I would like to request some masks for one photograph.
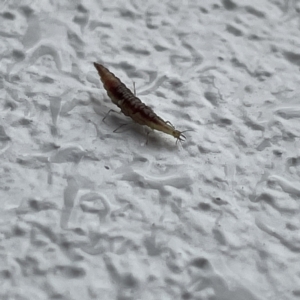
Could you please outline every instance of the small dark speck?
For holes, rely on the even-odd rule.
[[[204,8],[201,7],[200,10],[201,12],[207,14],[208,12],[208,10]]]
[[[108,170],[109,170],[109,167],[107,166],[104,167]]]
[[[43,104],[42,104],[38,107],[43,111],[47,111],[48,110],[48,106],[47,106]]]
[[[217,94],[209,91],[205,91],[207,92],[204,92],[204,96],[212,105],[217,106],[218,106],[218,104],[219,98]]]
[[[244,90],[249,93],[253,93],[253,87],[249,85],[248,85],[246,86],[245,86]]]
[[[137,286],[138,282],[137,281],[133,276],[132,274],[126,274],[128,275],[124,276],[123,281],[123,283],[127,286],[132,288],[136,286]]]
[[[43,83],[50,83],[48,84],[54,83],[54,81],[51,77],[45,76],[43,77],[39,80],[39,81]]]
[[[135,53],[141,55],[150,55],[150,52],[148,50],[144,49],[139,49],[135,48],[130,45],[126,45],[128,46],[124,46],[123,49],[128,52],[131,53]]]
[[[253,40],[256,41],[261,40],[261,37],[257,36],[259,35],[254,34],[250,34],[248,37],[249,40]]]
[[[82,13],[87,13],[88,11],[84,6],[80,4],[80,5],[77,6],[77,10]]]
[[[278,47],[275,45],[270,45],[270,51],[274,53],[278,53],[279,51]]]
[[[62,295],[63,294],[58,293],[52,293],[51,295],[51,299],[56,300],[62,300],[66,298]]]
[[[271,77],[272,75],[272,73],[267,71],[257,71],[259,72],[255,72],[256,76],[258,77],[260,81],[264,81],[265,79],[265,77]]]
[[[243,32],[239,29],[236,27],[232,25],[228,24],[226,27],[227,31],[235,36],[237,36],[238,37],[243,35]]]
[[[232,123],[233,122],[229,119],[225,118],[221,118],[220,120],[221,124],[227,125],[231,125]]]
[[[295,231],[298,230],[298,226],[295,225],[289,222],[286,223],[286,228],[291,231]]]
[[[199,203],[198,207],[203,210],[206,211],[208,211],[210,209],[210,205],[206,203]]]
[[[26,233],[26,231],[18,226],[17,225],[14,229],[14,234],[17,236],[24,236]]]
[[[167,50],[167,48],[163,46],[159,45],[154,45],[155,50],[157,50],[159,52]]]
[[[61,244],[60,243],[62,249],[67,250],[71,249],[72,247],[72,243],[68,241],[62,241]]]
[[[134,16],[135,18],[134,12],[131,11],[127,9],[122,9],[120,10],[120,14],[122,17],[126,17],[129,18],[134,19]]]
[[[40,205],[39,201],[35,200],[36,199],[31,199],[29,202],[29,206],[33,209],[38,211],[40,207],[39,203]]]
[[[30,17],[34,12],[34,10],[28,6],[25,6],[21,7],[21,9],[26,17]]]
[[[294,290],[293,293],[293,295],[298,296],[300,296],[300,290]]]
[[[85,25],[86,21],[86,17],[84,16],[76,16],[73,18],[73,22],[78,24],[81,25]]]
[[[175,88],[181,87],[183,84],[182,82],[176,79],[172,79],[174,80],[170,80],[170,84]]]
[[[217,4],[213,4],[212,7],[214,9],[219,9],[221,7]]]
[[[156,280],[157,278],[153,275],[149,275],[148,280],[150,282],[152,282]]]
[[[17,75],[15,75],[11,77],[12,82],[20,81],[20,77]]]
[[[291,157],[287,159],[287,164],[289,167],[293,166],[297,167],[296,166],[300,165],[300,157]]]
[[[63,273],[66,277],[71,278],[75,278],[84,277],[86,273],[86,272],[83,268],[74,266],[58,266],[57,269]]]
[[[197,258],[192,261],[192,265],[200,269],[204,269],[208,267],[209,263],[208,263],[207,259],[203,258]]]
[[[298,53],[288,51],[284,51],[286,52],[283,52],[283,54],[288,61],[296,65],[300,66],[300,54]]]
[[[119,65],[120,68],[128,72],[133,72],[135,69],[135,67],[127,62],[123,61],[124,62],[120,62]]]
[[[19,50],[13,50],[12,53],[13,57],[18,60],[22,60],[26,57],[25,56],[24,52],[23,52]]]
[[[148,161],[147,158],[143,157],[139,157],[137,160],[141,162],[147,162]]]
[[[245,9],[247,12],[255,16],[260,18],[264,18],[265,16],[266,15],[262,12],[250,6],[246,6]]]
[[[2,270],[1,274],[2,272],[2,277],[3,277],[7,279],[12,277],[12,275],[10,271],[8,270]]]
[[[32,120],[24,118],[22,118],[19,122],[20,125],[25,126],[29,126],[32,122]]]
[[[218,57],[219,62],[220,61],[224,61],[224,58],[222,57]]]
[[[182,292],[182,297],[181,295],[182,299],[187,300],[191,299],[192,297],[190,293],[188,292],[184,292],[183,294]]]
[[[225,9],[229,10],[233,10],[237,8],[237,6],[233,1],[229,0],[223,0],[222,2]]]
[[[201,147],[203,146],[198,145],[198,148],[199,152],[205,154],[209,153],[209,150],[205,148]]]
[[[14,20],[15,19],[15,15],[9,12],[5,12],[2,14],[3,18],[10,20]]]
[[[226,205],[227,203],[227,202],[219,197],[215,197],[217,198],[213,198],[212,200],[215,204],[220,205]]]
[[[76,229],[75,227],[72,231],[79,235],[83,236],[87,233],[85,232],[83,232],[85,231],[81,228],[76,227]]]
[[[273,150],[273,154],[279,157],[283,156],[282,155],[282,151],[278,150]]]

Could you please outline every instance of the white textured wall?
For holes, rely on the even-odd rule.
[[[118,300],[205,300],[300,299],[300,95],[299,91],[300,41],[299,2],[278,0],[203,1],[181,0],[124,1],[120,0],[55,1],[47,0],[1,0],[0,8],[0,300],[81,299]],[[146,130],[135,124],[122,127],[117,134],[112,131],[123,123],[131,123],[124,115],[111,114],[103,124],[102,119],[114,106],[108,98],[93,66],[94,61],[104,64],[130,88],[136,83],[137,95],[159,115],[180,130],[188,130],[186,143],[176,145],[173,137],[157,132],[152,132],[146,145]]]

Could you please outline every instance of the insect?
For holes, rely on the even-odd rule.
[[[146,105],[137,97],[121,82],[119,78],[102,65],[94,62],[94,65],[97,70],[104,87],[113,103],[117,105],[121,110],[124,115],[129,116],[132,120],[141,125],[145,125],[155,130],[161,131],[167,134],[171,135],[177,139],[176,142],[180,141],[184,141],[186,138],[181,131],[176,130],[173,126],[169,121],[165,121],[156,114],[150,107]]]

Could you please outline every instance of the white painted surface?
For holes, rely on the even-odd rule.
[[[96,299],[141,300],[189,299],[196,300],[300,299],[300,141],[300,116],[299,73],[300,59],[299,4],[295,1],[179,1],[107,1],[88,0],[81,4],[77,1],[7,1],[1,3],[0,30],[0,117],[1,204],[0,217],[0,299]],[[173,138],[157,132],[151,133],[147,146],[145,130],[136,125],[124,127],[120,133],[113,133],[114,129],[128,120],[122,115],[110,115],[104,124],[101,120],[110,109],[115,108],[107,96],[93,66],[94,61],[104,64],[130,88],[136,83],[138,96],[158,114],[181,130],[192,129],[181,147],[176,146]]]

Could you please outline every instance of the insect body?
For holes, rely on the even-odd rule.
[[[108,95],[111,99],[113,103],[117,105],[125,115],[130,117],[132,120],[141,125],[145,125],[155,130],[161,131],[174,137],[178,140],[183,141],[185,137],[182,132],[175,129],[169,122],[165,121],[157,115],[154,112],[151,108],[146,105],[127,88],[117,77],[101,64],[95,63],[93,64],[97,70],[101,80],[106,90]]]

